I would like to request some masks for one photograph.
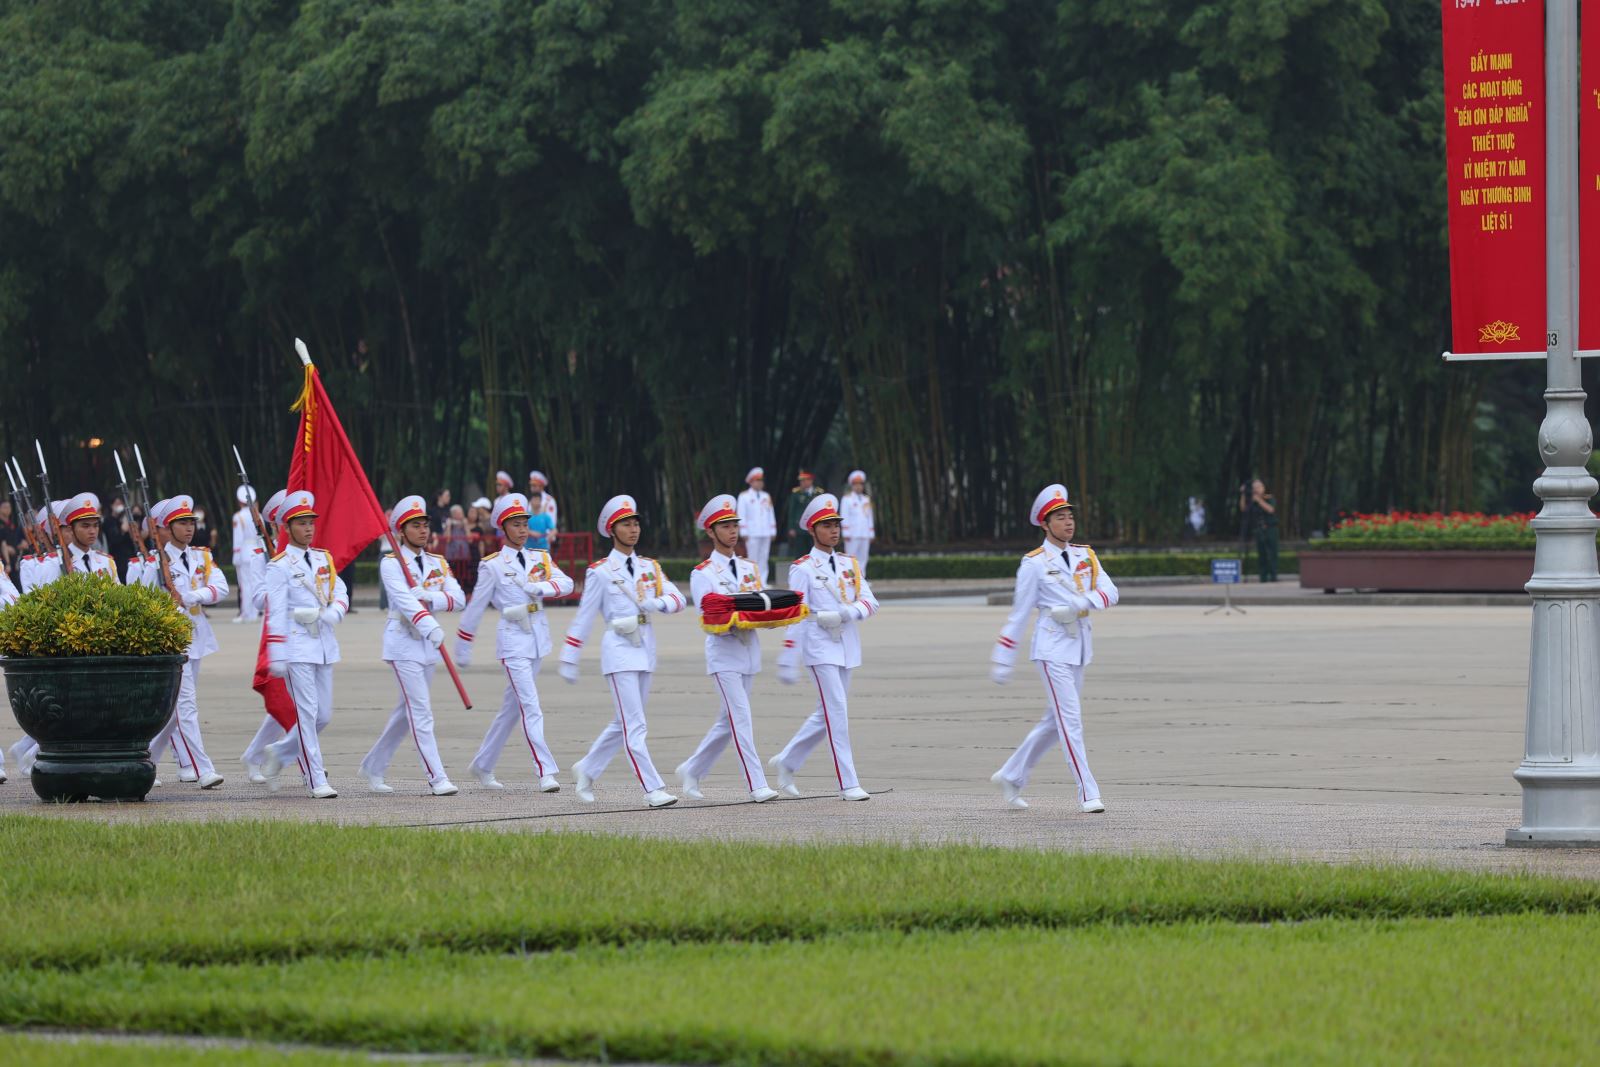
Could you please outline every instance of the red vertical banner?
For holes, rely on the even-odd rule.
[[[1579,297],[1578,316],[1579,349],[1600,350],[1600,1],[1583,0],[1580,10],[1581,47],[1580,58],[1578,220]]]
[[[1442,0],[1443,54],[1453,345],[1455,354],[1544,353],[1546,346],[1546,148],[1544,102],[1544,10],[1542,0]]]

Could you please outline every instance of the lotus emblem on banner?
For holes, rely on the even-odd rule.
[[[1499,319],[1486,325],[1479,327],[1479,341],[1483,343],[1502,344],[1515,340],[1520,340],[1519,329],[1517,325]]]

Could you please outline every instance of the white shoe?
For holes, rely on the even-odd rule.
[[[682,793],[694,799],[706,799],[698,787],[698,779],[688,773],[686,769],[687,764],[682,764],[677,767],[675,772],[680,780]]]
[[[560,791],[561,785],[554,774],[542,776],[539,782],[540,791],[546,793],[554,793]]]
[[[270,745],[265,748],[264,759],[260,767],[264,779],[270,783],[277,779],[283,768],[283,761],[280,754]]]
[[[780,790],[792,797],[798,797],[802,795],[795,782],[793,772],[786,767],[780,764],[778,757],[774,756],[768,762],[768,766],[776,775]]]
[[[991,776],[991,782],[999,786],[1005,803],[1010,807],[1024,810],[1030,806],[1021,796],[1022,788],[1004,778],[1001,772],[997,772]]]
[[[338,797],[338,792],[331,785],[325,784],[311,790],[311,797],[318,799],[331,799]]]
[[[775,798],[780,795],[777,791],[767,787],[763,787],[754,791],[750,794],[751,798],[754,803],[760,804]]]
[[[677,802],[679,798],[662,789],[658,789],[647,794],[645,798],[649,807],[656,808],[670,806]]]
[[[231,624],[239,624],[247,621],[241,616],[237,615],[231,619]]]
[[[585,773],[577,770],[576,775],[575,793],[580,801],[591,804],[595,802],[595,796],[592,790],[593,780]]]
[[[368,775],[369,792],[380,794],[391,794],[395,792],[394,788],[386,783],[384,779],[381,775]]]
[[[430,786],[431,790],[433,796],[449,796],[456,795],[459,791],[455,785],[447,779],[444,779]]]
[[[201,790],[211,790],[221,785],[225,781],[224,776],[214,771],[205,775],[198,779]]]
[[[180,770],[178,781],[184,784],[192,784],[198,782],[200,779],[198,775],[186,775]]]
[[[482,787],[494,790],[501,790],[505,789],[504,784],[499,781],[492,772],[473,771]]]
[[[0,785],[8,781],[8,777],[6,773],[3,768],[0,768]]]
[[[1082,805],[1082,810],[1086,813],[1103,813],[1107,810],[1099,797],[1085,801]]]
[[[858,786],[841,791],[840,795],[842,800],[853,801],[865,801],[870,799],[870,794],[865,790]]]
[[[255,784],[261,784],[265,783],[267,779],[263,772],[261,764],[241,760],[240,762],[244,767],[248,781]]]
[[[163,785],[162,780],[158,777],[153,780],[152,784],[152,788],[160,787]]]

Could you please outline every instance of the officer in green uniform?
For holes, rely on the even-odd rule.
[[[810,552],[813,546],[812,538],[802,523],[801,518],[813,499],[821,493],[821,489],[815,486],[812,473],[803,469],[798,472],[798,485],[792,489],[787,505],[786,520],[788,550],[790,557],[798,557]]]
[[[1267,492],[1263,481],[1259,477],[1241,489],[1240,510],[1245,516],[1247,524],[1254,533],[1258,552],[1258,576],[1260,582],[1276,582],[1278,578],[1279,523],[1275,497]]]

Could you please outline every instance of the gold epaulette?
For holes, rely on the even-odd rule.
[[[289,549],[285,549],[273,556],[270,561],[274,563],[286,556]]]
[[[1044,550],[1042,546],[1040,546],[1025,554],[1024,559],[1039,556]]]
[[[695,571],[699,571],[705,569],[710,566],[710,560],[708,559],[693,567]]]
[[[484,556],[480,562],[487,562],[493,560],[498,557],[501,551],[497,551],[486,556]]]
[[[594,561],[590,564],[588,569],[594,569],[601,566],[607,561],[604,559]]]
[[[425,554],[443,563],[449,564],[443,555],[436,553],[429,552]]]

